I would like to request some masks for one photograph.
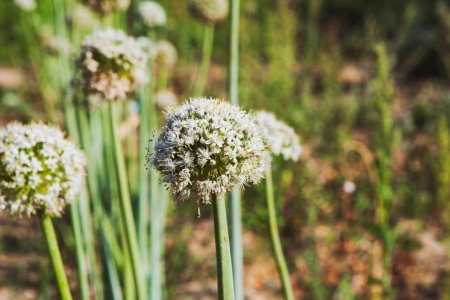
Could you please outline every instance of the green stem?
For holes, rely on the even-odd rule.
[[[285,258],[283,254],[279,233],[278,229],[274,196],[273,182],[272,178],[272,174],[271,170],[266,170],[266,198],[269,217],[269,225],[271,240],[272,249],[274,254],[277,267],[280,277],[283,289],[284,295],[286,300],[295,300],[294,296],[292,286],[291,286],[289,274]]]
[[[202,51],[202,59],[197,80],[194,87],[194,96],[200,96],[203,94],[207,79],[208,72],[211,60],[212,53],[214,40],[214,24],[206,24],[204,27],[203,48]]]
[[[215,196],[213,200],[214,218],[214,227],[215,235],[217,272],[218,292],[220,300],[234,300],[233,274],[230,248],[228,230],[226,212],[225,197],[220,196],[220,197]]]
[[[116,107],[114,103],[109,104],[109,118],[111,134],[113,141],[113,145],[114,159],[117,171],[116,178],[118,185],[120,209],[120,213],[124,223],[127,246],[130,252],[130,256],[133,274],[136,286],[138,299],[143,300],[146,298],[145,287],[143,281],[140,256],[137,237],[130,196],[128,188],[127,177],[124,157],[122,151],[120,140],[117,130],[117,125],[115,121],[116,117]]]
[[[241,197],[240,188],[236,186],[233,190],[231,196],[231,203],[230,207],[231,213],[230,219],[231,225],[231,245],[234,276],[235,281],[234,284],[236,300],[244,300],[243,257],[242,228],[241,213]],[[229,27],[230,45],[230,54],[228,72],[228,91],[231,103],[235,106],[239,104],[239,36],[239,20],[240,0],[231,0],[230,29]]]
[[[72,300],[72,297],[70,289],[64,269],[64,267],[60,251],[58,245],[54,229],[51,218],[43,214],[40,218],[41,223],[43,232],[46,240],[51,261],[55,274],[60,294],[62,300]]]
[[[151,292],[150,299],[163,299],[163,276],[164,276],[162,259],[163,257],[164,231],[164,226],[165,214],[164,207],[166,199],[162,197],[163,195],[159,191],[158,173],[155,168],[152,168],[150,172],[150,213],[151,211],[150,226],[150,258],[151,274],[150,278]],[[151,128],[156,128],[157,121],[156,108],[153,102],[151,104],[151,111],[149,111],[151,120],[150,124]],[[153,148],[155,141],[151,141],[150,147]]]
[[[148,113],[150,98],[149,100],[148,85],[139,92],[140,110],[139,145],[140,149],[139,158],[140,159],[139,166],[139,200],[138,204],[139,208],[138,215],[138,232],[139,244],[142,257],[145,275],[148,275],[148,257],[147,253],[149,221],[149,213],[148,215],[149,207],[148,200],[149,192],[149,182],[150,180],[146,166],[146,158],[148,145],[147,140],[149,137],[149,131],[151,130],[148,125],[149,123],[149,111]]]
[[[78,271],[78,275],[80,284],[81,298],[83,300],[89,300],[89,286],[87,274],[88,274],[87,270],[86,261],[86,254],[83,247],[83,239],[81,231],[80,218],[80,214],[79,210],[78,203],[74,203],[71,207],[71,216],[75,239]]]

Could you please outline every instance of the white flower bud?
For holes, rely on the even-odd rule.
[[[158,3],[154,1],[143,1],[139,6],[138,12],[145,25],[151,28],[159,26],[164,26],[166,23],[166,14],[164,8]]]
[[[216,23],[226,18],[228,14],[229,7],[228,4],[228,0],[189,0],[189,6],[190,10],[194,17],[195,17],[206,23]]]

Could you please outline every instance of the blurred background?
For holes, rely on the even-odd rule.
[[[268,109],[295,129],[301,138],[304,153],[297,163],[274,162],[274,175],[282,241],[296,295],[300,299],[379,299],[387,277],[391,274],[391,296],[396,299],[450,299],[450,269],[448,228],[450,224],[450,7],[449,1],[391,0],[366,1],[348,0],[246,0],[241,2],[240,49],[240,102],[245,109]],[[63,52],[75,61],[79,47],[54,43],[50,31],[34,32],[39,42],[31,49],[24,14],[13,0],[2,0],[0,7],[0,127],[13,120],[62,122],[62,111],[51,89],[40,89],[43,75],[37,72],[42,61],[33,60],[32,51],[38,51],[50,59]],[[165,258],[167,299],[216,299],[216,289],[213,229],[210,209],[203,209],[201,218],[197,218],[195,204],[171,204],[168,211]],[[35,219],[13,220],[0,215],[0,299],[56,299],[44,242]],[[270,250],[263,185],[246,189],[243,198],[246,294],[248,299],[281,299],[280,284]],[[169,19],[163,35],[176,46],[179,58],[168,85],[180,101],[188,97],[200,63],[203,28],[189,13],[186,0],[161,0]],[[204,95],[227,98],[228,20],[216,25],[212,62]],[[77,288],[73,237],[69,228],[58,225],[58,233],[75,291]],[[126,14],[129,24],[136,17],[131,10]],[[49,104],[57,108],[52,112],[48,111]]]

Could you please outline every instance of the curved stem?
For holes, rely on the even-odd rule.
[[[120,209],[120,213],[123,220],[127,246],[129,250],[133,274],[136,286],[138,299],[143,300],[146,298],[145,287],[143,281],[140,256],[139,251],[135,223],[133,218],[133,214],[130,196],[128,188],[127,177],[125,166],[125,162],[117,130],[115,107],[114,103],[109,104],[109,118],[111,134],[113,141],[113,145],[114,159],[117,171],[116,178],[118,185]]]
[[[194,96],[200,96],[203,94],[207,79],[208,72],[211,60],[212,53],[214,40],[214,24],[206,24],[204,27],[203,48],[202,51],[202,59],[196,83],[194,87]]]
[[[234,293],[233,274],[230,248],[228,230],[226,212],[225,198],[214,196],[213,202],[214,216],[214,224],[215,236],[216,252],[217,274],[218,288],[219,300],[235,300]]]
[[[62,300],[72,300],[72,297],[70,289],[64,269],[64,267],[60,251],[58,245],[54,229],[51,218],[44,215],[40,217],[43,232],[46,240],[51,261],[54,271],[60,295]]]
[[[272,174],[271,170],[266,171],[266,172],[266,198],[269,217],[269,226],[271,238],[272,250],[273,250],[277,267],[280,277],[283,289],[284,295],[286,300],[295,300],[293,293],[288,270],[285,258],[283,254],[277,223],[276,212],[274,197]]]

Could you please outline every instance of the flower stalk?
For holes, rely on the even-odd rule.
[[[231,195],[230,210],[231,214],[230,218],[231,226],[231,241],[232,261],[233,263],[235,296],[237,300],[244,300],[243,271],[243,254],[241,210],[241,193],[240,188],[237,186],[232,189]],[[229,31],[230,40],[229,42],[230,50],[228,82],[228,90],[230,101],[233,105],[239,105],[239,20],[240,0],[231,0],[230,26]]]
[[[213,202],[214,218],[215,243],[216,247],[217,275],[218,291],[220,300],[231,300],[235,299],[234,294],[233,271],[232,266],[230,246],[229,240],[227,220],[226,212],[225,197],[221,196],[214,196]]]
[[[126,239],[126,245],[129,251],[133,276],[134,278],[137,291],[137,298],[141,300],[146,299],[145,286],[142,279],[142,273],[138,242],[133,215],[130,196],[128,189],[127,177],[126,174],[125,163],[117,130],[117,125],[115,121],[116,117],[116,103],[110,103],[109,108],[109,124],[113,141],[114,162],[116,167],[116,179],[118,184],[120,211],[120,213],[123,220]]]
[[[280,277],[285,299],[288,300],[295,300],[294,296],[293,291],[285,258],[283,252],[280,239],[276,214],[276,209],[275,204],[273,183],[272,174],[270,169],[266,171],[266,199],[269,218],[269,226],[271,241],[272,250],[275,257],[275,260]]]
[[[213,46],[214,38],[214,24],[205,24],[204,29],[203,45],[202,54],[202,59],[197,80],[194,89],[194,96],[200,96],[203,94],[207,80],[207,77],[212,55]]]
[[[54,271],[57,282],[59,292],[62,300],[73,300],[67,278],[64,269],[64,267],[59,247],[57,241],[52,221],[50,216],[46,215],[42,215],[40,218],[42,228],[46,241],[51,261]]]

